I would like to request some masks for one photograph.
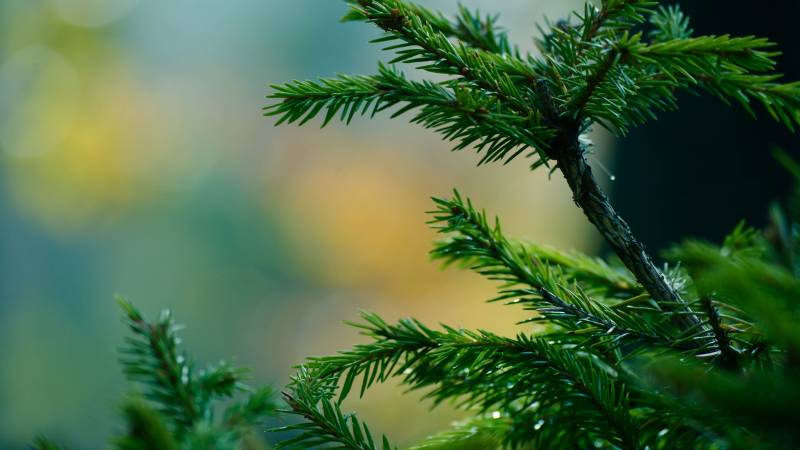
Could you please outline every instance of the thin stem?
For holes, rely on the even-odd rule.
[[[710,327],[713,333],[716,344],[720,352],[720,356],[717,363],[724,368],[733,371],[737,370],[739,366],[738,359],[738,355],[731,345],[731,342],[727,332],[723,328],[722,319],[720,314],[713,301],[710,297],[705,297],[701,299],[700,304],[706,315]]]
[[[148,327],[150,331],[149,336],[149,343],[151,348],[159,363],[161,375],[165,378],[168,388],[173,390],[180,400],[182,409],[185,415],[186,424],[187,428],[191,428],[198,418],[199,414],[197,407],[192,397],[190,384],[182,380],[181,368],[176,366],[179,357],[173,347],[168,344],[169,324],[155,324],[151,325],[140,321],[139,326]]]
[[[319,427],[322,432],[328,436],[327,442],[336,443],[340,444],[338,448],[352,450],[369,450],[367,446],[363,446],[341,428],[337,428],[323,413],[319,411],[315,405],[310,405],[294,396],[288,392],[281,392],[286,403],[293,411],[301,416],[309,422],[314,424]],[[338,424],[345,429],[348,425],[348,418],[344,418],[345,422]]]
[[[603,82],[617,61],[618,53],[617,49],[610,49],[599,65],[587,79],[586,86],[580,94],[567,106],[567,110],[582,112],[591,99],[598,86]]]
[[[612,14],[616,13],[628,6],[638,3],[639,0],[626,0],[612,9],[605,6],[601,9],[595,17],[590,26],[587,28],[582,40],[585,42],[589,42],[595,39],[599,34],[601,29],[607,22],[611,18]]]

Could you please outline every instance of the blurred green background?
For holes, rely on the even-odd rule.
[[[508,167],[474,168],[474,154],[451,155],[436,135],[399,121],[381,119],[348,127],[273,128],[274,120],[260,116],[269,84],[337,73],[372,73],[383,54],[366,40],[378,34],[366,25],[337,23],[346,8],[340,0],[0,0],[0,448],[21,448],[40,431],[76,449],[100,449],[119,426],[116,413],[125,385],[115,351],[125,333],[113,298],[116,293],[131,299],[150,316],[169,306],[187,327],[184,342],[201,363],[227,358],[254,369],[254,381],[282,386],[302,358],[348,347],[360,338],[341,322],[357,318],[359,309],[373,310],[391,318],[413,315],[426,321],[510,331],[522,312],[483,303],[493,286],[469,274],[440,270],[425,254],[434,235],[425,225],[430,195],[445,195],[455,186],[504,217],[510,231],[555,246],[593,251],[597,245],[561,181],[549,183],[545,171],[530,176],[523,161]],[[417,395],[403,396],[398,388],[374,390],[364,401],[352,402],[379,431],[386,431],[401,444],[419,438],[458,416],[444,408],[431,417]],[[516,40],[529,49],[537,20],[561,17],[579,2],[556,0],[486,1],[465,1],[465,5],[499,11]],[[456,1],[422,2],[453,13]]]

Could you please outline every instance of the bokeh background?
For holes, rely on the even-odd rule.
[[[101,449],[119,426],[116,413],[122,393],[129,390],[117,366],[116,349],[125,333],[113,297],[120,293],[152,316],[169,306],[188,327],[182,336],[199,363],[230,359],[253,368],[253,381],[281,386],[305,356],[330,353],[358,342],[360,336],[341,322],[357,318],[360,308],[375,311],[390,319],[412,315],[430,323],[443,322],[510,333],[522,312],[482,302],[492,294],[492,285],[468,273],[440,269],[426,254],[435,235],[425,224],[430,195],[446,195],[454,186],[503,217],[509,232],[557,247],[604,253],[602,244],[573,205],[561,177],[528,172],[523,161],[508,167],[474,167],[474,154],[452,155],[433,133],[383,118],[346,127],[273,128],[274,120],[260,116],[271,83],[344,73],[372,73],[381,54],[368,40],[378,34],[366,25],[337,23],[346,8],[339,0],[0,0],[0,448],[21,448],[40,431],[76,449]],[[793,138],[764,119],[753,125],[731,109],[692,99],[692,111],[669,114],[648,130],[637,131],[621,146],[599,133],[593,163],[603,161],[618,181],[603,180],[653,249],[690,234],[716,239],[742,216],[757,224],[764,218],[765,202],[786,192],[789,183],[767,154],[771,143],[791,149]],[[428,406],[388,385],[349,405],[401,444],[414,441],[459,416],[445,407],[427,415]],[[687,4],[696,14],[699,31],[765,34],[783,42],[788,54],[786,72],[795,74],[800,53],[791,51],[796,37],[787,31],[790,12],[775,15],[779,8],[798,8],[791,2],[778,2],[760,12],[721,17],[711,5],[733,9],[720,0]],[[466,5],[500,12],[514,39],[529,50],[536,22],[564,17],[580,0],[464,0]],[[453,12],[456,1],[432,0],[421,3]]]

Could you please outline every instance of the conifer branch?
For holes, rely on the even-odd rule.
[[[584,42],[591,42],[598,38],[604,30],[615,32],[621,28],[625,28],[629,27],[633,24],[641,23],[646,20],[645,15],[648,14],[653,6],[657,5],[657,2],[649,0],[601,0],[601,4],[599,9],[587,2],[585,10],[581,20],[583,24],[583,33],[582,38]]]
[[[139,311],[129,302],[123,299],[117,299],[126,324],[134,335],[125,339],[126,345],[120,349],[120,362],[126,377],[143,385],[145,391],[125,401],[121,411],[126,430],[113,438],[113,448],[121,450],[168,450],[191,449],[238,450],[251,447],[244,445],[255,427],[276,410],[271,389],[267,386],[253,390],[243,382],[246,370],[235,368],[224,362],[197,372],[186,353],[179,350],[178,327],[173,320],[171,312],[165,309],[156,322],[147,322]],[[215,412],[222,409],[213,402],[220,399],[231,400],[238,392],[247,394],[246,400],[229,402],[223,421],[214,421]],[[43,437],[38,437],[32,447],[37,450],[59,450],[59,446]]]
[[[774,57],[779,56],[779,52],[765,51],[775,45],[767,39],[752,37],[706,36],[678,39],[647,44],[641,43],[641,33],[621,41],[620,45],[628,48],[634,61],[658,65],[667,75],[683,71],[687,74],[693,72],[712,72],[720,66],[727,69],[754,72],[767,72],[773,70],[776,64]]]
[[[582,115],[586,106],[593,97],[598,89],[606,80],[615,65],[625,54],[616,48],[610,48],[605,52],[605,56],[593,67],[589,69],[589,76],[587,77],[585,85],[580,93],[576,95],[572,101],[567,104],[566,111],[574,111],[576,116]]]
[[[666,277],[658,270],[643,244],[636,239],[628,225],[614,209],[597,182],[585,158],[584,149],[576,137],[558,143],[552,147],[560,149],[557,159],[559,167],[573,193],[573,199],[621,260],[655,301],[661,305],[665,311],[685,311],[687,307],[676,290],[668,284]],[[697,318],[690,314],[688,315],[673,315],[673,320],[685,331],[700,323]]]
[[[459,136],[459,126],[466,136],[457,149],[477,141],[490,148],[480,162],[511,159],[525,150],[521,146],[534,144],[538,157],[532,168],[555,160],[571,188],[576,202],[647,291],[668,310],[681,303],[680,296],[667,282],[623,219],[616,213],[594,178],[578,139],[587,127],[586,119],[607,122],[624,132],[631,125],[653,117],[652,109],[670,109],[675,106],[673,90],[703,83],[713,92],[735,98],[747,106],[748,97],[759,100],[771,114],[790,125],[800,117],[795,110],[795,85],[771,86],[772,78],[756,80],[750,72],[764,73],[773,69],[775,53],[767,50],[773,45],[768,40],[752,37],[704,36],[642,42],[642,33],[630,35],[627,29],[646,20],[646,14],[653,13],[655,23],[676,28],[675,33],[688,33],[688,27],[677,12],[653,12],[654,2],[635,0],[610,0],[602,2],[599,11],[587,6],[580,34],[573,33],[570,27],[556,33],[547,64],[532,60],[528,62],[452,43],[434,24],[436,17],[403,0],[362,0],[352,2],[351,18],[372,22],[388,33],[381,41],[400,41],[389,49],[399,52],[395,62],[423,63],[425,70],[452,75],[463,81],[463,92],[473,95],[480,91],[517,122],[507,121],[508,128],[498,129],[506,116],[497,116],[498,121],[482,129],[489,135],[482,141],[480,135],[481,127],[472,127],[447,115],[447,106],[441,103],[430,105],[427,111],[437,118],[448,117],[447,137]],[[290,121],[315,115],[326,103],[301,98],[280,105],[269,113],[280,113]],[[678,320],[688,329],[699,321],[690,314]],[[533,128],[539,140],[520,138],[521,131]],[[357,108],[351,106],[347,115],[351,118]],[[576,73],[569,62],[574,61],[580,69]],[[361,105],[363,100],[356,100],[345,105]],[[547,80],[549,74],[557,76],[558,80]]]
[[[603,287],[602,292],[606,294],[638,294],[642,292],[635,279],[622,269],[612,268],[603,260],[576,253],[561,252],[534,244],[525,244],[509,239],[503,232],[498,217],[490,224],[485,211],[478,211],[469,199],[464,199],[458,191],[454,191],[452,199],[433,198],[436,209],[429,212],[432,218],[428,223],[447,238],[437,243],[431,253],[434,258],[444,260],[448,263],[460,262],[487,276],[508,283],[528,284],[533,287],[554,289],[554,283],[580,283],[587,290]],[[547,272],[552,267],[552,273]]]
[[[404,383],[415,389],[433,387],[426,395],[437,403],[449,399],[460,399],[459,404],[466,408],[477,407],[480,411],[505,410],[515,407],[520,396],[526,397],[520,404],[528,405],[536,401],[558,409],[563,401],[582,402],[596,412],[577,421],[581,431],[626,448],[635,448],[637,428],[629,414],[627,395],[610,374],[592,369],[597,362],[590,355],[567,351],[555,343],[549,343],[520,334],[514,339],[497,336],[485,331],[474,332],[446,327],[443,332],[435,331],[414,320],[405,320],[396,325],[389,325],[375,315],[364,315],[365,324],[358,325],[373,341],[336,356],[311,359],[304,370],[331,386],[339,379],[343,380],[340,398],[347,395],[356,379],[362,376],[361,389],[362,393],[376,382],[382,382],[393,376],[402,377]]]
[[[452,30],[448,34],[462,42],[475,48],[495,53],[513,55],[519,57],[519,51],[511,45],[506,31],[497,25],[498,16],[486,14],[483,18],[480,13],[471,11],[463,5],[459,5],[459,13],[454,24],[451,26]]]
[[[756,117],[752,106],[753,100],[759,104],[777,121],[783,124],[793,132],[800,120],[800,83],[775,83],[778,77],[774,75],[762,75],[744,74],[733,72],[727,72],[718,74],[704,75],[698,75],[696,79],[701,87],[729,104],[731,99],[741,105],[751,116]]]
[[[178,450],[180,447],[170,433],[167,425],[163,419],[158,413],[142,403],[137,401],[130,401],[124,405],[123,410],[127,431],[126,435],[115,439],[115,445],[118,450]]]
[[[355,415],[342,413],[339,404],[331,400],[332,392],[330,382],[302,366],[291,384],[291,392],[284,392],[283,397],[290,409],[281,412],[302,417],[306,422],[285,426],[271,430],[277,432],[291,431],[299,434],[277,444],[275,450],[304,450],[310,448],[334,448],[348,450],[392,450],[393,448],[385,436],[376,444],[367,425],[360,422]]]
[[[524,85],[538,79],[538,75],[531,65],[513,55],[500,55],[465,45],[459,42],[452,43],[445,34],[435,28],[425,15],[416,14],[418,7],[403,0],[352,0],[353,8],[350,17],[370,22],[384,30],[387,34],[373,42],[399,42],[384,49],[396,51],[397,55],[390,63],[400,63],[423,64],[420,68],[430,72],[456,76],[496,96],[524,116],[535,114],[536,109],[531,101],[533,92]],[[514,78],[528,82],[520,85],[513,82]],[[520,94],[527,90],[527,99]]]
[[[126,344],[120,351],[123,371],[130,380],[140,382],[146,387],[143,397],[154,405],[156,410],[151,412],[148,405],[135,402],[128,404],[124,410],[129,426],[129,434],[119,440],[121,448],[130,449],[170,448],[153,445],[154,439],[173,440],[179,445],[186,445],[190,448],[233,448],[256,426],[276,409],[269,386],[253,390],[243,382],[248,371],[231,366],[225,362],[197,371],[188,355],[179,349],[180,341],[177,334],[180,328],[174,321],[170,311],[164,310],[156,322],[147,322],[141,314],[130,302],[120,299],[119,303],[133,336],[126,339]],[[225,412],[223,422],[214,423],[215,399],[233,399],[239,393],[247,395],[244,400],[230,403]],[[191,442],[205,442],[201,447],[193,447]],[[160,430],[162,421],[167,433]]]
[[[402,103],[400,108],[391,114],[393,118],[414,109],[418,110],[410,121],[435,130],[443,135],[446,140],[458,141],[453,150],[460,150],[472,145],[483,155],[479,164],[498,161],[509,162],[528,150],[530,156],[539,156],[535,149],[544,147],[552,135],[548,129],[538,125],[528,117],[522,117],[507,109],[497,100],[467,88],[458,86],[448,87],[438,83],[410,81],[394,67],[380,65],[378,75],[357,77],[345,76],[317,81],[295,82],[280,86],[273,86],[277,91],[269,97],[283,100],[265,109],[265,114],[279,116],[278,124],[299,122],[300,126],[325,111],[323,127],[338,114],[341,119],[349,123],[356,114],[376,114]]]
[[[562,172],[577,204],[620,259],[627,271],[596,259],[511,240],[457,192],[454,199],[436,201],[433,223],[448,238],[434,247],[434,257],[464,265],[502,285],[496,300],[521,305],[537,314],[527,321],[547,324],[541,336],[502,337],[486,332],[448,328],[436,332],[411,319],[392,326],[372,314],[359,326],[372,341],[331,357],[312,358],[292,383],[286,397],[292,412],[308,421],[286,428],[301,433],[288,448],[376,448],[365,426],[340,410],[340,403],[360,380],[361,395],[375,383],[397,376],[412,389],[428,388],[426,398],[477,410],[479,420],[492,416],[488,446],[533,444],[535,448],[725,448],[745,436],[773,428],[786,435],[775,442],[795,442],[793,433],[780,426],[731,426],[732,416],[705,418],[680,401],[680,394],[645,384],[637,360],[655,361],[655,355],[680,355],[683,363],[732,380],[755,373],[800,370],[800,341],[792,320],[799,308],[786,300],[800,296],[796,270],[766,262],[772,255],[752,232],[737,228],[721,249],[691,242],[675,251],[684,265],[663,274],[599,186],[586,159],[585,133],[598,124],[619,135],[677,106],[676,91],[705,90],[727,102],[737,101],[751,114],[756,103],[791,129],[800,123],[800,83],[780,83],[772,42],[756,37],[694,36],[687,18],[677,7],[660,8],[655,0],[601,0],[576,15],[579,22],[559,21],[540,39],[541,57],[521,56],[495,28],[494,19],[462,10],[454,21],[404,0],[350,0],[351,11],[345,18],[373,23],[386,33],[381,39],[396,56],[392,62],[416,64],[420,69],[448,76],[444,81],[408,81],[398,70],[382,66],[374,77],[348,77],[275,86],[278,103],[267,108],[267,114],[280,116],[278,123],[306,122],[324,112],[323,126],[338,114],[348,123],[356,114],[373,114],[398,105],[397,115],[415,109],[412,120],[457,141],[456,150],[475,145],[485,161],[509,161],[530,147],[531,169],[552,163]],[[786,261],[800,260],[783,214],[778,225]],[[434,448],[480,437],[458,428],[428,442]],[[701,384],[699,402],[728,407],[710,384]],[[767,390],[772,395],[788,385],[780,372]],[[665,378],[681,384],[685,375],[673,372]]]
[[[672,259],[679,258],[688,270],[700,295],[720,298],[726,305],[726,315],[720,315],[726,328],[734,332],[729,338],[736,344],[739,355],[750,354],[757,358],[764,357],[769,363],[775,355],[762,353],[765,343],[771,348],[778,343],[789,353],[800,352],[800,337],[794,332],[797,309],[796,302],[787,299],[800,298],[800,281],[790,272],[784,268],[764,261],[756,257],[753,248],[731,252],[730,248],[721,248],[701,242],[689,241],[669,251],[667,256]],[[751,314],[742,314],[746,310]]]
[[[493,301],[507,301],[511,304],[520,304],[539,314],[526,322],[547,321],[569,330],[585,339],[591,336],[610,343],[613,348],[624,346],[630,351],[642,346],[660,346],[685,351],[694,350],[693,340],[701,330],[695,330],[689,335],[677,336],[663,323],[652,323],[640,314],[629,314],[622,308],[616,308],[596,300],[590,293],[601,295],[624,293],[631,295],[641,294],[642,290],[623,272],[613,270],[601,261],[585,257],[569,257],[544,251],[536,246],[524,246],[505,237],[498,221],[491,228],[484,212],[479,212],[456,192],[452,200],[434,199],[440,209],[432,212],[434,218],[431,223],[442,233],[449,235],[449,239],[438,243],[432,252],[433,256],[449,263],[458,262],[493,280],[502,281],[500,293]],[[662,321],[671,317],[662,315]]]
[[[458,5],[458,14],[452,21],[440,13],[432,11],[420,5],[407,3],[407,11],[419,17],[430,25],[434,30],[463,43],[468,46],[494,53],[519,55],[518,50],[511,45],[506,31],[497,26],[497,16],[486,15],[482,17],[479,12],[474,12],[462,5]],[[358,21],[369,20],[363,10],[354,5],[360,4],[368,7],[367,3],[353,1],[354,8],[342,20],[347,21]]]
[[[680,9],[677,5],[672,5],[667,7],[662,6],[650,16],[650,22],[654,29],[650,31],[649,36],[653,42],[661,42],[684,39],[691,37],[693,33],[689,19]]]
[[[133,381],[139,381],[152,387],[146,394],[147,398],[158,404],[162,413],[166,416],[173,418],[177,426],[176,433],[181,434],[189,431],[201,417],[202,413],[197,396],[194,367],[184,354],[178,352],[179,341],[176,335],[178,328],[172,318],[171,312],[164,311],[157,322],[151,324],[146,322],[139,312],[128,302],[120,299],[119,303],[126,315],[129,327],[135,336],[131,338],[126,338],[127,346],[121,350],[122,355],[121,360],[125,374]]]

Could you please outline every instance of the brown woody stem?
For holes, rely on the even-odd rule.
[[[656,266],[642,243],[638,241],[625,221],[614,209],[594,177],[591,169],[586,160],[583,149],[577,138],[577,134],[569,133],[563,138],[555,140],[553,148],[560,169],[572,191],[574,200],[622,261],[649,294],[666,311],[687,310],[688,306],[680,306],[684,303],[677,291],[668,283],[666,278]],[[676,321],[681,328],[686,329],[700,323],[695,315],[676,315]]]

